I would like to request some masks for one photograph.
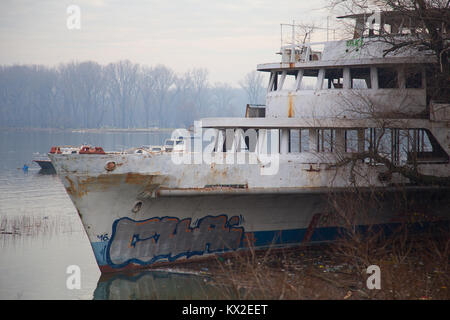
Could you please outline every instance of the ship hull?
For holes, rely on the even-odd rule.
[[[93,179],[88,186],[72,182],[78,178],[66,176],[66,181],[70,180],[66,187],[78,211],[89,239],[100,270],[105,273],[162,266],[203,259],[215,254],[225,254],[248,249],[280,248],[297,245],[331,241],[337,238],[345,226],[338,217],[329,214],[330,210],[328,203],[329,193],[306,190],[301,193],[235,194],[210,194],[206,192],[185,196],[151,196],[143,192],[145,184],[132,180],[128,174],[101,180]],[[361,230],[370,225],[377,225],[388,229],[398,224],[407,212],[396,205],[397,199],[405,197],[405,191],[393,191],[383,196],[383,204],[374,212],[361,213],[354,222]],[[424,208],[424,212],[432,212],[435,216],[446,217],[445,208],[449,208],[448,192],[439,191],[432,202],[426,201],[434,206]],[[429,199],[436,191],[415,189],[406,192],[407,198],[417,198]],[[79,185],[76,192],[73,185]]]
[[[349,177],[345,170],[337,171],[302,163],[294,158],[281,158],[277,175],[260,176],[260,165],[204,164],[185,166],[172,164],[169,155],[164,154],[156,156],[128,154],[86,155],[49,155],[51,159],[66,190],[77,210],[89,239],[100,270],[104,273],[161,266],[199,260],[219,254],[228,254],[249,249],[282,248],[295,245],[326,242],[336,239],[345,228],[350,226],[348,222],[362,230],[370,226],[389,228],[403,221],[410,214],[432,214],[438,219],[448,219],[450,200],[448,188],[412,187],[387,187],[378,182],[378,186],[358,189],[361,198],[355,199],[353,189],[349,187]],[[333,211],[329,200],[338,198],[344,201],[344,212]],[[373,190],[379,190],[382,195],[371,205]],[[377,167],[368,166],[368,172],[377,178]],[[115,163],[113,171],[110,166],[111,161]]]

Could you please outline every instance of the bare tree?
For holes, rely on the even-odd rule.
[[[236,97],[233,88],[229,85],[225,83],[215,83],[212,89],[212,97],[213,103],[218,113],[225,111],[229,112],[233,105],[233,101]]]
[[[250,104],[263,104],[264,100],[265,92],[263,85],[263,76],[260,72],[254,71],[250,71],[252,72],[247,73],[243,80],[239,82],[240,86],[244,89],[247,94],[248,99]]]
[[[119,110],[121,114],[121,121],[120,126],[123,128],[128,128],[131,124],[132,117],[131,116],[131,108],[135,107],[139,92],[139,88],[137,84],[138,76],[138,65],[134,64],[127,60],[124,60],[107,66],[109,85],[109,93],[113,99],[113,103],[115,107],[114,113]]]
[[[140,90],[142,98],[145,117],[145,127],[149,129],[150,123],[150,116],[153,105],[154,104],[155,94],[154,92],[156,83],[154,75],[153,68],[149,67],[142,67],[140,71],[139,82]]]
[[[170,68],[160,65],[153,67],[140,66],[127,61],[121,61],[104,66],[92,61],[64,63],[52,68],[36,65],[0,66],[0,125],[7,127],[97,128],[107,126],[126,128],[142,126],[178,127],[183,126],[188,127],[194,120],[202,116],[231,115],[246,104],[240,89],[231,88],[228,84],[221,84],[212,88],[208,80],[208,71],[204,69],[193,69],[178,77]],[[231,100],[231,94],[236,98]]]
[[[170,90],[175,83],[176,77],[172,70],[162,65],[157,65],[159,66],[154,67],[152,72],[153,76],[154,86],[153,92],[155,101],[157,106],[157,113],[155,116],[158,120],[159,127],[161,126],[164,113],[167,111],[167,107],[170,101]]]

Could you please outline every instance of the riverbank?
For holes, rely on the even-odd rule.
[[[207,276],[210,282],[222,290],[224,299],[259,299],[276,300],[281,299],[304,300],[363,300],[368,299],[391,300],[449,300],[450,273],[449,268],[450,241],[448,228],[439,231],[412,237],[401,232],[391,238],[377,244],[359,239],[349,239],[335,244],[305,247],[299,247],[281,250],[249,251],[245,253],[224,255],[208,261],[186,264],[175,269],[185,272],[195,272]],[[371,273],[366,270],[371,264],[380,267],[380,289],[369,289],[367,283]],[[370,256],[368,261],[365,256]]]

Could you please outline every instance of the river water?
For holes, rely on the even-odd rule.
[[[42,172],[37,164],[32,162],[35,153],[46,154],[53,145],[73,145],[78,146],[85,143],[103,147],[105,151],[120,150],[143,145],[161,145],[171,132],[124,132],[104,133],[57,131],[36,131],[0,130],[0,299],[170,299],[197,299],[218,297],[214,288],[205,287],[205,278],[196,276],[162,271],[144,272],[130,276],[117,274],[111,277],[102,277],[97,265],[87,237],[73,205],[58,177],[50,172]],[[67,269],[73,265],[78,266],[80,271],[80,288],[69,289],[67,283],[71,275]],[[28,166],[29,170],[23,170],[24,165]]]

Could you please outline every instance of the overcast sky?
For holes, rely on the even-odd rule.
[[[92,60],[104,64],[124,59],[147,65],[165,64],[180,73],[195,67],[203,67],[209,69],[211,82],[228,82],[235,87],[248,71],[256,70],[256,65],[260,63],[280,61],[280,56],[275,54],[280,48],[280,23],[289,23],[293,21],[326,25],[327,10],[323,9],[328,2],[324,0],[307,1],[303,0],[170,0],[163,1],[141,0],[72,0],[0,0],[0,64],[43,64],[53,66],[63,62]],[[78,5],[81,11],[81,30],[70,30],[66,27],[69,15],[66,11],[69,5]]]

